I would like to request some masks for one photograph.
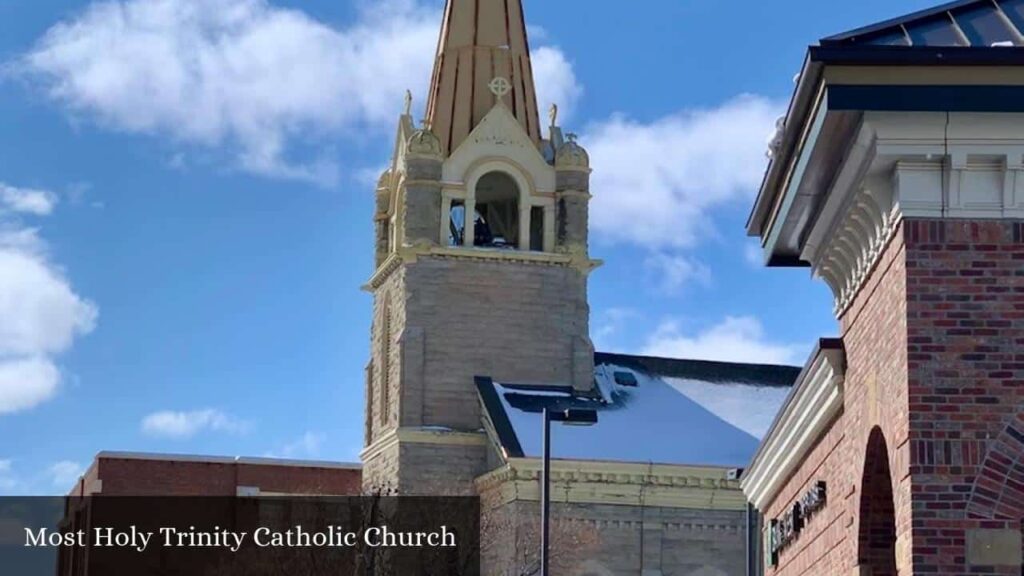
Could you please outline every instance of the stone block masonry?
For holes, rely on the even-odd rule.
[[[397,429],[445,430],[476,433],[482,429],[481,413],[473,378],[484,374],[502,382],[567,385],[589,388],[593,381],[593,348],[590,342],[586,274],[572,267],[550,262],[517,261],[515,252],[496,254],[483,251],[456,256],[424,255],[398,266],[375,292],[373,341],[373,360],[367,376],[372,379],[368,401],[368,439],[371,447]],[[413,492],[417,476],[426,484],[435,480],[434,474],[446,474],[452,485],[470,487],[475,476],[485,471],[486,451],[457,446],[451,448],[474,462],[445,469],[426,461],[435,447],[427,449],[414,444],[394,455],[395,481]],[[367,460],[366,481],[380,477],[377,459]],[[447,454],[449,459],[461,460],[461,455]],[[454,469],[463,470],[457,477],[450,475]]]

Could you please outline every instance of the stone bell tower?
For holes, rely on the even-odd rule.
[[[447,0],[424,123],[418,127],[411,116],[411,93],[399,124],[391,166],[380,178],[376,192],[376,269],[365,288],[374,295],[371,358],[366,369],[365,490],[406,494],[473,494],[473,479],[488,470],[488,449],[473,377],[480,375],[523,384],[569,384],[585,390],[593,385],[593,347],[589,338],[588,275],[598,264],[588,256],[589,157],[571,135],[565,138],[557,124],[557,108],[552,104],[549,127],[541,129],[521,0]]]

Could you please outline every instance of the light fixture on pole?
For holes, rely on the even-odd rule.
[[[570,409],[557,411],[545,406],[543,410],[543,461],[542,468],[541,501],[542,530],[541,537],[541,576],[548,576],[549,552],[550,488],[550,430],[552,421],[575,426],[588,426],[596,424],[598,420],[597,411],[584,409]]]

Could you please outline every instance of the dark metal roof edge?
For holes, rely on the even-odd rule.
[[[786,410],[791,404],[806,378],[811,368],[822,354],[828,351],[841,351],[845,356],[845,346],[841,338],[820,338],[805,364],[786,398],[776,413],[771,425],[761,440],[755,453],[746,467],[745,471],[750,469],[760,456],[766,443],[765,441],[773,435],[779,425],[779,421]]]
[[[819,40],[822,45],[849,41],[859,36],[869,36],[901,25],[905,25],[914,21],[925,20],[940,15],[944,12],[950,11],[974,4],[991,4],[991,1],[981,0],[956,0],[951,2],[885,20],[880,22],[830,36]]]
[[[525,384],[501,382],[498,384],[507,389],[518,392],[528,392],[532,391],[549,392],[556,392],[572,394],[575,390],[571,385],[534,384]]]
[[[827,65],[936,66],[976,66],[980,65],[1007,66],[1024,65],[1024,47],[953,47],[831,45],[829,46],[810,46],[800,80],[789,105],[783,143],[778,154],[768,165],[746,225],[748,236],[764,236],[771,213],[782,192],[778,189],[779,181],[793,163],[800,144],[799,139],[813,109],[815,92],[822,82],[822,72]],[[779,266],[795,266],[804,264],[780,261]]]
[[[513,427],[498,396],[493,380],[489,377],[476,376],[474,379],[479,395],[493,426],[499,442],[509,458],[523,458],[524,454]]]
[[[772,255],[766,265],[770,267],[808,268],[812,265],[796,256],[784,256]]]
[[[823,45],[809,47],[809,57],[812,62],[825,64],[864,65],[937,65],[952,66],[985,65],[1024,65],[1024,47],[922,46],[859,45]]]
[[[778,178],[793,161],[793,157],[798,147],[798,142],[815,100],[814,95],[821,81],[822,64],[811,59],[809,52],[801,69],[801,74],[793,93],[786,111],[786,122],[783,135],[783,141],[779,152],[768,164],[746,225],[748,236],[764,236],[767,221],[779,195],[777,191]],[[767,196],[770,190],[775,191]]]
[[[715,374],[710,381],[755,383],[764,386],[788,387],[793,385],[800,370],[799,366],[714,361],[670,358],[616,353],[595,352],[595,365],[605,364],[622,366],[654,375],[673,377],[695,377],[693,369],[725,370],[725,374]]]

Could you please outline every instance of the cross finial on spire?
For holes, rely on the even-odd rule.
[[[494,78],[488,85],[492,93],[496,95],[500,99],[509,93],[512,89],[511,83],[506,78],[498,76]]]

